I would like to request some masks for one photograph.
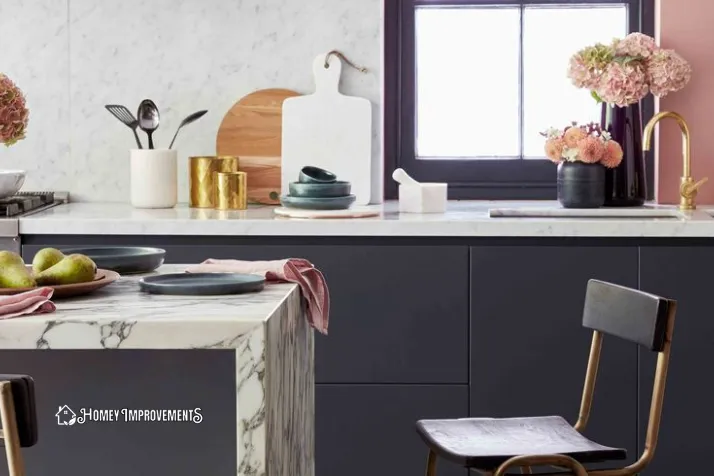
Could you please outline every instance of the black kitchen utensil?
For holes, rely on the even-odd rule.
[[[129,110],[129,109],[124,106],[120,105],[105,105],[105,108],[115,117],[121,122],[131,129],[134,135],[137,145],[139,149],[144,149],[139,138],[136,130],[139,126],[139,122]]]
[[[169,146],[171,150],[174,143],[179,132],[183,127],[192,123],[204,116],[208,112],[207,110],[203,110],[194,113],[188,116],[182,121],[178,127],[176,132]]]
[[[146,99],[139,104],[137,115],[139,127],[148,135],[149,149],[154,149],[152,134],[158,129],[160,121],[160,114],[157,106],[152,100]]]

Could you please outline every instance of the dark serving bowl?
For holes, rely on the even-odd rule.
[[[155,270],[163,264],[166,252],[162,249],[157,248],[139,247],[86,247],[84,248],[76,248],[60,249],[65,255],[72,254],[82,254],[87,256],[95,262],[98,268],[110,270],[122,274],[134,274],[147,273]]]
[[[318,167],[312,166],[306,166],[301,169],[299,176],[299,182],[304,183],[333,183],[337,181],[337,177],[334,173]]]
[[[289,195],[293,197],[329,198],[334,197],[340,197],[349,196],[351,193],[351,186],[350,182],[341,181],[337,181],[332,183],[307,183],[293,182],[289,184]]]

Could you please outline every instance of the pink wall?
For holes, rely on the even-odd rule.
[[[690,62],[693,68],[692,80],[685,89],[661,99],[656,107],[656,111],[672,111],[680,113],[690,126],[692,147],[692,175],[696,181],[706,176],[712,180],[703,185],[697,198],[698,204],[714,204],[714,0],[657,0],[657,40],[662,47],[674,49]],[[660,122],[657,152],[656,196],[658,203],[679,203],[679,182],[682,172],[682,149],[679,128],[673,120],[666,119]]]

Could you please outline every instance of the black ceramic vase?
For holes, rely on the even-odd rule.
[[[558,165],[557,176],[557,199],[564,208],[598,208],[604,205],[605,199],[605,167],[600,164],[589,164],[577,161],[575,162],[562,162]]]
[[[606,170],[605,177],[605,207],[624,207],[641,206],[645,203],[647,195],[644,154],[642,147],[642,121],[639,103],[624,107],[613,106],[603,103],[602,108],[601,127],[609,132],[614,140],[620,144],[623,150],[623,159],[618,167]]]

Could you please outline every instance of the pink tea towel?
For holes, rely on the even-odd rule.
[[[200,264],[189,267],[186,272],[195,273],[201,272],[254,274],[264,276],[267,281],[278,282],[293,282],[300,286],[302,293],[308,304],[308,317],[310,325],[321,333],[326,335],[328,328],[330,299],[327,285],[323,275],[313,264],[304,259],[291,258],[277,261],[250,261],[209,259]]]
[[[18,294],[6,296],[0,296],[0,320],[13,318],[29,314],[50,313],[56,311],[56,307],[51,300],[54,290],[48,287],[42,287]]]

